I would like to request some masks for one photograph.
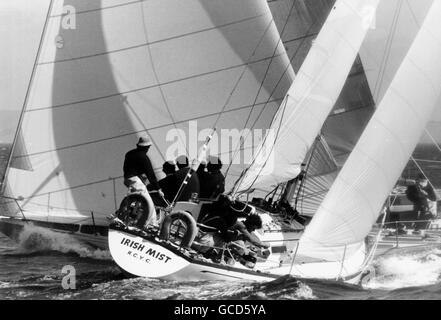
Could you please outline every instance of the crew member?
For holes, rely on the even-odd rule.
[[[164,196],[160,188],[150,160],[147,154],[152,143],[148,137],[140,137],[135,149],[131,150],[126,153],[123,167],[124,177],[124,185],[129,188],[129,192],[140,192],[146,200],[148,205],[148,214],[144,214],[138,221],[137,226],[142,229],[147,224],[157,225],[154,205],[146,187],[146,181],[150,182],[153,190],[158,192],[160,196]]]
[[[200,193],[199,197],[201,198],[205,198],[206,191],[205,193],[204,189],[205,191],[207,187],[207,183],[209,174],[207,170],[207,163],[204,159],[200,164],[196,172],[197,174],[200,186]]]
[[[174,198],[177,192],[178,187],[177,180],[175,175],[176,171],[176,164],[172,161],[166,161],[163,165],[163,171],[166,175],[167,176],[159,181],[159,185],[163,191],[165,199],[167,199],[170,203]]]
[[[222,167],[222,163],[220,159],[216,157],[210,157],[209,161],[207,165],[207,169],[208,173],[203,176],[203,181],[200,182],[202,187],[201,188],[201,193],[200,198],[206,198],[215,199],[221,194],[225,191],[225,178],[221,171],[220,171]]]
[[[422,229],[426,229],[430,223],[431,219],[436,216],[436,208],[434,212],[429,211],[433,204],[430,202],[435,202],[437,198],[433,188],[428,182],[428,180],[425,176],[421,174],[416,180],[415,184],[407,187],[406,194],[408,199],[414,204],[413,209],[414,215],[414,219],[418,221],[414,225],[414,230],[418,231]]]
[[[259,248],[268,248],[269,246],[263,242],[256,236],[252,232],[258,229],[262,228],[262,221],[259,215],[255,214],[251,214],[246,217],[245,221],[239,221],[237,213],[231,209],[232,202],[227,196],[221,195],[217,201],[212,204],[210,212],[202,217],[200,224],[200,235],[197,240],[198,244],[194,248],[202,252],[207,252],[214,248],[221,248],[227,242],[233,242],[243,249],[245,248],[245,241]],[[242,250],[242,254],[246,254],[247,250]]]
[[[198,177],[196,173],[192,171],[189,165],[189,161],[187,157],[182,155],[176,159],[176,163],[178,167],[178,171],[175,173],[177,184],[178,191],[182,184],[185,180],[188,174],[191,174],[191,177],[187,180],[187,184],[183,188],[179,197],[176,201],[188,201],[192,198],[192,194],[196,194],[199,195],[200,191],[200,186]]]

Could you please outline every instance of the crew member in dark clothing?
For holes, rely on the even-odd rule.
[[[209,179],[209,174],[207,170],[207,163],[208,162],[204,161],[202,162],[201,162],[198,168],[197,173],[198,178],[200,186],[200,193],[199,198],[207,198],[206,194],[208,193],[205,191],[207,188],[207,182]]]
[[[208,174],[205,182],[204,183],[204,187],[201,191],[201,198],[209,198],[214,199],[216,198],[225,191],[225,178],[220,170],[222,167],[222,163],[220,159],[216,157],[210,157],[207,167]]]
[[[188,174],[191,174],[191,177],[183,188],[181,194],[177,200],[178,201],[189,201],[195,192],[198,196],[200,192],[200,186],[198,177],[197,173],[193,172],[192,171],[189,165],[189,161],[186,156],[182,155],[176,159],[176,163],[178,167],[178,171],[175,173],[177,184],[177,189],[178,191]]]
[[[258,229],[262,228],[262,221],[259,215],[255,214],[250,214],[244,222],[238,220],[238,215],[231,207],[232,203],[227,196],[221,195],[218,200],[211,205],[210,212],[202,217],[200,221],[201,236],[197,240],[198,244],[194,248],[202,252],[206,252],[213,248],[218,248],[223,247],[224,243],[233,241],[243,249],[246,241],[259,248],[268,248],[268,245],[260,241],[252,232]],[[247,251],[241,251],[244,253]]]
[[[126,153],[123,167],[124,177],[124,183],[128,188],[130,192],[140,192],[145,198],[147,200],[149,213],[140,218],[137,224],[139,228],[144,227],[145,223],[150,224],[156,224],[156,215],[153,202],[147,190],[146,185],[147,180],[152,185],[152,189],[157,191],[160,196],[164,196],[160,188],[150,160],[147,154],[152,143],[148,137],[140,137],[136,148]],[[146,220],[150,217],[149,221]]]
[[[427,178],[423,175],[419,175],[417,179],[415,184],[407,187],[406,193],[407,197],[414,205],[414,220],[419,220],[422,222],[415,222],[415,231],[418,231],[422,229],[426,229],[430,223],[430,220],[434,217],[430,211],[430,205],[429,201],[436,201],[437,199],[436,195],[432,186],[428,182]]]
[[[163,191],[164,192],[164,196],[169,202],[173,201],[174,198],[176,194],[178,186],[176,176],[175,177],[176,170],[176,166],[174,162],[175,161],[166,161],[163,165],[163,171],[166,175],[167,176],[159,181],[159,185]]]

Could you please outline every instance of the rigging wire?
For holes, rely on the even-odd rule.
[[[254,49],[250,57],[247,59],[247,63],[245,64],[243,69],[235,84],[222,108],[220,113],[219,113],[215,122],[213,126],[213,130],[217,125],[218,121],[219,121],[221,116],[228,105],[230,101],[245,73],[247,71],[252,58],[254,57],[258,49],[262,43],[267,33],[274,21],[273,17],[271,15],[271,18],[259,41],[257,45]],[[274,54],[272,55],[270,59],[269,66],[273,60],[274,56]],[[254,104],[254,102],[252,106],[251,108],[253,108]]]
[[[433,136],[427,128],[425,128],[425,132],[429,137],[432,141],[435,146],[436,146],[437,150],[441,152],[441,148],[440,146]]]
[[[312,22],[305,33],[307,35],[293,39],[286,41],[291,43],[292,41],[301,40],[301,42],[294,53],[290,59],[289,63],[286,67],[278,81],[270,94],[265,104],[257,116],[250,128],[253,129],[259,120],[271,98],[274,94],[278,87],[281,81],[291,66],[294,60],[297,56],[307,39],[311,37],[316,36],[318,32],[311,33],[311,30],[317,25],[317,21]],[[224,175],[228,175],[230,169],[233,161],[236,157],[237,153],[241,150],[244,144],[250,133],[249,131],[243,140],[241,145],[237,146],[234,154]],[[284,30],[286,25],[288,22],[290,15],[289,15],[287,20],[283,29]],[[273,117],[271,123],[272,124],[277,113],[277,111]],[[283,30],[280,37],[280,41],[284,32]]]
[[[245,174],[249,169],[249,168],[252,164],[250,166],[243,171],[242,172],[239,178],[236,182],[234,188],[233,186],[232,194],[236,193],[239,183],[240,179],[242,179]],[[272,123],[272,125],[274,121],[280,110],[280,106],[279,109],[275,114],[273,118]],[[314,24],[316,23],[312,23],[309,28],[307,32],[308,33],[310,33],[311,28],[316,25]],[[261,112],[256,120],[253,125],[254,126],[257,122],[260,116],[264,109],[262,109]],[[297,50],[296,52],[291,59],[290,61],[291,63],[296,56],[298,52]],[[257,159],[257,154],[259,154],[262,148],[261,148],[256,154],[254,158],[253,162],[254,164],[256,157]],[[289,97],[289,95],[287,95],[284,100],[285,102],[286,103]],[[228,168],[227,171],[230,169],[232,162],[231,160]],[[259,145],[262,147],[262,146],[264,142],[263,143]],[[279,126],[278,131],[279,133],[280,128]],[[279,80],[279,81],[283,78],[280,78]],[[253,184],[256,180],[255,178]],[[266,138],[265,136],[265,140],[264,140],[265,142]],[[250,134],[250,132],[247,133]],[[302,43],[303,45],[303,40]],[[299,48],[300,49],[301,45]],[[237,150],[236,153],[237,155]],[[285,105],[286,108],[286,104]]]
[[[304,186],[306,183],[307,178],[307,174],[313,159],[314,155],[314,154],[317,149],[318,144],[321,138],[321,134],[319,134],[316,138],[314,144],[311,149],[310,154],[308,161],[306,165],[302,170],[301,173],[303,172],[303,176],[299,186],[295,200],[294,210],[298,211],[297,210],[297,207],[299,199],[301,198],[301,203],[303,204],[305,193],[306,192]],[[301,197],[300,196],[300,192],[302,192]]]
[[[253,106],[250,111],[246,120],[243,128],[246,128],[253,112],[264,83],[269,72],[270,67],[274,57],[281,42],[283,43],[282,38],[289,21],[297,0],[294,0],[287,17],[274,50],[272,58],[269,63],[266,70],[258,91],[253,102]],[[268,104],[286,73],[292,65],[293,60],[302,46],[306,38],[303,38],[301,44],[290,60],[278,81],[269,96],[255,120],[252,125],[250,129],[253,129]],[[251,130],[243,137],[242,135],[240,140],[236,146],[234,153],[231,158],[228,166],[225,172],[225,176],[227,176],[235,158],[240,151],[249,135],[250,135]],[[309,28],[306,34],[309,34]]]
[[[172,120],[173,125],[180,136],[181,142],[185,147],[186,153],[189,157],[189,151],[187,145],[185,141],[185,137],[182,137],[181,132],[176,126],[176,122],[171,111],[165,95],[162,87],[160,84],[159,77],[153,59],[152,51],[151,50],[150,45],[146,45],[150,62],[155,79],[158,85],[159,90],[163,101],[171,120]],[[147,25],[145,19],[145,15],[144,6],[142,2],[140,2],[141,12],[145,42],[145,43],[149,43],[149,39],[147,29]],[[165,158],[156,144],[155,146],[162,157],[164,161]],[[150,139],[153,141],[155,139]]]
[[[252,166],[255,162],[258,157],[258,156],[264,148],[267,139],[269,135],[266,135],[259,149],[250,166],[249,166],[244,170],[239,178],[236,182],[232,193],[233,196],[237,193],[238,189],[242,183],[246,173],[247,173]],[[280,121],[276,134],[274,138],[274,143],[272,144],[268,154],[271,154],[276,144],[275,142],[276,142],[281,130],[281,124],[283,120],[286,109],[287,103],[288,103],[289,95],[287,95],[285,101],[280,119]],[[257,174],[256,175],[251,184],[250,187],[253,186],[262,172],[262,171],[266,165],[269,159],[269,157],[267,157],[264,163],[260,167],[259,173]]]
[[[170,206],[173,207],[178,199],[179,196],[183,191],[187,185],[188,181],[191,177],[197,170],[200,164],[203,159],[202,158],[205,154],[208,148],[208,144],[211,140],[212,136],[216,131],[216,127],[221,117],[229,103],[241,81],[250,64],[258,49],[262,43],[268,31],[274,22],[271,14],[271,18],[268,24],[258,42],[258,43],[249,57],[243,69],[231,91],[227,98],[212,127],[212,133],[207,139],[204,145],[204,151],[200,153],[197,161],[194,166],[190,167],[184,180],[180,186],[178,192],[175,197]],[[273,57],[269,60],[272,61]]]

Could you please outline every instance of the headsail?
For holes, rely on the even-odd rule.
[[[360,57],[366,72],[366,76],[373,95],[374,100],[378,104],[383,97],[413,42],[434,0],[388,0],[379,3],[375,20],[375,28],[369,31],[360,49]]]
[[[378,8],[375,28],[369,32],[360,50],[360,55],[367,73],[368,80],[374,99],[378,103],[382,98],[413,41],[430,7],[434,0],[393,0],[381,2]],[[436,109],[427,126],[426,131],[402,174],[403,178],[413,179],[422,172],[436,188],[440,188],[441,184],[437,176],[437,169],[441,153],[438,146],[441,142],[440,125],[441,112]]]
[[[274,186],[287,181],[298,175],[300,171],[300,166],[334,105],[341,91],[374,15],[378,0],[362,1],[351,1],[339,0],[335,5],[302,65],[292,85],[273,120],[270,133],[262,144],[256,159],[236,185],[235,191],[241,191],[262,186]]]
[[[441,64],[439,60],[441,53],[441,2],[434,1],[413,43],[370,122],[313,219],[300,240],[299,253],[311,257],[333,261],[339,261],[346,257],[350,257],[363,248],[365,238],[377,218],[390,191],[396,182],[419,139],[434,109],[438,106],[441,92]]]
[[[154,142],[150,155],[158,172],[172,144],[183,145],[189,133],[189,121],[197,120],[198,129],[210,129],[216,124],[217,129],[242,129],[248,116],[256,120],[256,128],[267,129],[294,76],[266,0],[244,0],[206,1],[200,0],[102,1],[53,0],[53,8],[48,21],[47,33],[43,41],[21,127],[22,144],[14,150],[12,164],[19,164],[23,158],[32,170],[10,167],[6,179],[6,196],[25,198],[18,203],[25,212],[42,212],[50,216],[57,214],[90,216],[90,211],[102,217],[113,212],[126,191],[121,179],[123,154],[133,147],[139,134],[147,132]],[[66,8],[75,9],[75,26],[66,23]],[[202,135],[198,145],[203,144],[206,135]],[[188,157],[197,157],[197,145],[195,152]],[[167,136],[173,128],[176,135]],[[18,210],[12,206],[10,214]]]
[[[373,113],[375,106],[370,90],[365,71],[359,55],[355,61],[339,97],[336,102],[321,131],[321,144],[323,148],[313,148],[317,150],[311,154],[313,158],[307,169],[307,174],[301,186],[301,190],[297,190],[294,194],[294,198],[290,199],[292,205],[303,215],[313,215],[331,186],[340,169],[355,145]],[[291,62],[295,73],[298,72],[313,42],[323,25],[336,0],[319,0],[315,1],[301,0],[279,0],[269,2],[270,8]],[[321,152],[328,146],[332,153]],[[376,23],[374,29],[379,29]],[[368,34],[375,30],[370,29]],[[268,188],[267,192],[273,188]]]
[[[367,124],[375,109],[375,104],[372,97],[364,69],[359,56],[355,62],[349,75],[345,85],[331,113],[328,117],[321,131],[324,139],[329,146],[332,156],[328,158],[328,165],[335,162],[336,170],[332,171],[326,170],[319,168],[310,167],[304,181],[300,195],[300,199],[295,199],[298,203],[298,211],[303,215],[311,216],[314,215],[333,183],[339,171],[344,164],[357,142]],[[322,157],[314,151],[313,158]]]

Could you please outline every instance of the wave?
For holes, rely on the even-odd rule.
[[[317,299],[309,285],[292,277],[283,277],[274,281],[267,283],[260,283],[243,281],[235,282],[203,281],[195,282],[191,281],[185,282],[164,281],[155,279],[138,278],[130,279],[124,279],[97,284],[80,293],[77,294],[76,298],[82,298],[91,297],[99,295],[101,299],[138,299],[193,300],[274,300],[302,300]]]
[[[81,243],[70,235],[52,231],[48,229],[31,225],[25,225],[19,236],[18,245],[18,250],[15,251],[14,255],[37,255],[43,253],[56,255],[57,253],[68,254],[75,254],[82,258],[88,258],[102,260],[111,260],[110,251],[93,248],[82,243]]]
[[[434,249],[403,255],[393,255],[384,257],[377,260],[374,264],[376,276],[363,286],[368,289],[372,289],[393,290],[403,288],[427,286],[435,285],[441,283],[441,249]]]

